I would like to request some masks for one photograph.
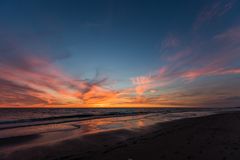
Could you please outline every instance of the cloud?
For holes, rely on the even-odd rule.
[[[1,55],[0,60],[1,63],[9,63],[14,62],[13,66],[14,65],[19,65],[19,67],[23,67],[25,65],[24,60],[26,57],[33,56],[40,57],[48,60],[53,62],[71,57],[71,53],[64,47],[63,42],[59,39],[61,39],[51,32],[46,35],[43,33],[44,34],[34,33],[36,34],[31,33],[27,34],[27,33],[20,36],[18,35],[13,35],[9,33],[1,33],[0,31],[0,51]],[[22,59],[19,61],[17,60]]]
[[[157,69],[148,74],[129,78],[133,86],[116,90],[110,87],[112,82],[106,77],[102,77],[97,73],[96,77],[90,80],[89,79],[77,78],[67,74],[62,70],[53,64],[56,59],[45,56],[40,56],[29,49],[15,43],[5,42],[5,45],[0,45],[0,50],[1,54],[0,59],[0,93],[2,97],[0,101],[0,106],[43,107],[41,106],[56,107],[115,106],[174,106],[178,105],[185,106],[195,106],[199,105],[204,106],[211,104],[218,105],[221,103],[226,105],[227,97],[235,96],[230,94],[228,96],[224,95],[213,96],[208,93],[213,93],[217,94],[217,91],[203,91],[199,89],[193,92],[189,91],[191,84],[202,77],[208,78],[209,77],[236,75],[240,75],[240,67],[238,61],[240,57],[240,44],[239,27],[235,26],[209,39],[205,39],[204,42],[193,42],[185,47],[177,47],[180,42],[176,43],[172,40],[167,40],[165,44],[166,48],[173,47],[172,54],[166,54],[163,58],[164,63]],[[176,88],[176,83],[178,87],[186,84],[185,89],[186,91]],[[239,103],[235,99],[234,104]]]
[[[27,57],[15,57],[11,60],[5,61],[3,60],[0,64],[0,81],[2,88],[5,88],[1,95],[5,97],[1,105],[10,106],[20,105],[23,106],[38,106],[71,105],[75,105],[79,106],[84,105],[89,103],[93,104],[102,103],[106,100],[118,94],[114,91],[103,87],[107,82],[107,79],[97,79],[89,81],[85,80],[81,80],[65,74],[60,69],[53,65],[51,61],[38,57],[32,55]]]
[[[163,41],[162,40],[161,47],[163,50],[167,49],[174,48],[180,45],[180,41],[179,40],[176,36],[170,35],[168,35],[166,39]]]
[[[147,95],[143,96],[133,97],[128,101],[129,105],[133,104],[145,106],[150,106],[155,107],[153,106],[172,107],[177,107],[181,106],[188,107],[218,107],[237,106],[240,104],[239,101],[239,96],[235,95],[240,95],[239,88],[240,90],[239,85],[235,86],[238,82],[233,82],[234,85],[231,87],[227,84],[225,83],[217,85],[212,86],[214,85],[205,84],[205,86],[197,86],[191,87],[188,85],[184,85],[181,90],[180,88],[163,92],[159,94]]]
[[[46,105],[47,103],[47,101],[41,99],[34,95],[42,94],[40,91],[30,88],[26,86],[16,84],[9,81],[4,80],[0,80],[0,86],[1,90],[0,91],[1,97],[0,102],[0,106],[8,107],[11,106],[21,106],[21,108],[23,104],[26,105],[30,105],[34,106],[35,104]]]
[[[186,79],[191,80],[193,80],[200,77],[205,76],[214,76],[221,75],[236,74],[240,74],[240,68],[236,68],[224,69],[218,68],[220,69],[210,68],[206,68],[208,67],[197,70],[190,71],[184,72],[181,76]]]
[[[163,60],[166,64],[157,70],[145,75],[136,77],[131,79],[132,83],[135,85],[136,95],[140,95],[141,103],[146,103],[164,105],[176,105],[180,105],[194,106],[198,104],[200,105],[215,104],[219,101],[223,102],[220,98],[214,99],[214,97],[208,98],[210,92],[203,92],[207,94],[202,98],[200,94],[192,94],[194,93],[186,94],[182,92],[181,96],[172,94],[168,96],[160,91],[163,90],[179,90],[172,87],[177,83],[179,84],[176,86],[187,84],[189,85],[198,79],[202,77],[206,78],[219,76],[224,77],[231,75],[240,75],[240,65],[239,67],[240,49],[239,45],[240,39],[239,35],[238,37],[239,27],[235,27],[218,34],[209,39],[205,39],[204,42],[194,42],[182,49],[176,50],[175,54],[165,56]],[[159,90],[153,95],[147,94],[152,90]],[[140,100],[139,98],[135,98],[139,100],[133,100],[133,103]],[[189,88],[185,89],[189,91]],[[205,102],[204,97],[206,100]]]
[[[231,42],[235,44],[238,43],[239,45],[240,41],[239,42],[240,38],[240,27],[238,26],[234,26],[236,27],[231,28],[225,32],[217,35],[213,38],[216,40],[221,41],[225,43],[229,43]]]
[[[146,90],[150,89],[152,84],[151,83],[153,82],[154,78],[150,75],[146,76],[142,76],[131,78],[132,83],[137,86],[135,88],[137,94],[140,95],[142,95]]]
[[[175,61],[175,62],[179,60],[183,60],[181,59],[185,58],[192,53],[192,50],[189,48],[187,48],[185,49],[177,52],[173,55],[168,56],[165,58],[169,61]]]
[[[193,29],[196,30],[203,26],[205,24],[212,21],[213,20],[217,18],[222,16],[228,12],[232,9],[236,1],[234,0],[221,0],[217,1],[211,5],[204,8],[200,13],[197,18],[195,22],[194,21]]]
[[[142,76],[134,78],[131,79],[132,83],[136,85],[139,85],[148,84],[152,82],[152,78],[149,74],[149,76]]]
[[[162,67],[157,71],[145,76],[134,77],[129,80],[131,80],[133,85],[135,85],[135,90],[137,95],[142,95],[147,91],[151,92],[152,91],[156,91],[154,88],[163,86],[167,86],[168,85],[170,81],[166,79],[167,77],[166,75],[165,77],[166,68]]]

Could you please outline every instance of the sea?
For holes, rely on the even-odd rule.
[[[0,111],[0,155],[7,155],[24,149],[57,144],[79,139],[93,136],[101,133],[105,134],[112,133],[112,137],[123,139],[132,138],[136,135],[142,134],[143,135],[148,132],[152,132],[156,129],[158,129],[158,125],[163,123],[181,119],[192,118],[234,111],[239,110],[239,108],[136,108],[116,108],[112,109],[108,108],[97,108],[73,109],[69,108],[65,109],[61,108],[28,108],[22,109],[18,108],[12,109],[14,108],[2,109]],[[131,131],[125,133],[133,133],[131,134],[123,134],[123,131]],[[120,137],[117,133],[122,133]]]
[[[177,119],[214,114],[231,111],[237,110],[240,108],[136,108],[77,108],[65,108],[67,109],[59,108],[2,108],[0,111],[0,129],[7,129],[21,127],[39,125],[54,124],[86,120],[103,118],[112,117],[121,117],[132,116],[130,117],[141,115],[150,115],[157,114],[158,116],[169,117],[169,120],[176,119],[177,114]]]

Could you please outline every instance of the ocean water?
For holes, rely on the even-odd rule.
[[[209,114],[227,111],[234,109],[234,108],[223,109],[205,108],[140,108],[136,109],[130,108],[119,108],[113,109],[107,108],[103,109],[98,108],[90,109],[59,109],[61,108],[49,109],[43,108],[41,109],[38,108],[34,109],[0,109],[0,129],[6,129],[19,127],[35,125],[54,124],[68,122],[79,121],[100,118],[113,117],[134,116],[139,115],[143,115],[157,113],[161,115],[166,115],[172,113],[178,113],[178,116],[184,118],[187,113],[200,114],[204,113]]]
[[[0,141],[5,142],[5,146],[0,149],[0,154],[9,154],[16,151],[24,149],[47,145],[51,145],[73,139],[77,139],[86,135],[104,132],[109,132],[117,130],[126,130],[144,133],[147,131],[151,132],[148,126],[153,126],[160,123],[172,121],[185,118],[191,118],[232,111],[239,110],[239,108],[225,108],[220,109],[206,108],[202,109],[192,108],[161,108],[157,109],[152,108],[138,109],[119,109],[114,109],[0,109]],[[129,138],[127,134],[125,138]]]

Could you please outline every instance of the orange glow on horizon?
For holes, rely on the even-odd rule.
[[[226,75],[231,74],[240,74],[240,68],[228,69],[216,69],[210,65],[200,69],[190,70],[184,72],[169,74],[170,70],[168,66],[160,68],[156,73],[145,76],[140,76],[132,78],[128,81],[132,82],[132,87],[120,89],[115,89],[107,87],[108,79],[93,80],[92,82],[85,80],[77,79],[64,73],[58,68],[45,59],[41,59],[37,57],[27,57],[26,60],[28,68],[11,65],[3,65],[0,69],[0,83],[2,99],[0,102],[0,108],[9,107],[29,108],[33,107],[38,108],[44,107],[51,108],[87,108],[91,107],[100,108],[115,108],[160,107],[182,107],[203,106],[209,103],[215,103],[224,98],[218,96],[219,100],[209,94],[208,92],[202,91],[207,96],[184,93],[188,91],[182,90],[178,90],[170,92],[166,90],[167,86],[176,82],[177,79],[181,78],[184,80],[194,80],[202,76]],[[238,95],[239,94],[236,90],[233,94]],[[165,87],[165,91],[161,89]],[[189,98],[185,96],[189,94]]]

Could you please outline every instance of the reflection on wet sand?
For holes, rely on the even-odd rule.
[[[21,150],[28,148],[33,147],[44,145],[49,145],[71,139],[80,138],[85,135],[94,134],[98,133],[124,129],[127,130],[137,130],[147,126],[153,125],[160,122],[164,122],[182,118],[201,116],[211,114],[208,112],[199,112],[197,113],[189,112],[179,114],[177,113],[168,114],[156,113],[152,114],[140,115],[133,116],[117,117],[104,118],[87,120],[83,121],[70,122],[66,123],[54,124],[35,126],[24,127],[2,130],[0,132],[0,138],[3,143],[8,145],[0,145],[0,154],[6,154],[10,153],[14,151]],[[20,140],[18,141],[12,141],[11,138],[18,139],[22,137],[26,138],[22,141]],[[35,134],[34,138],[30,137]]]

